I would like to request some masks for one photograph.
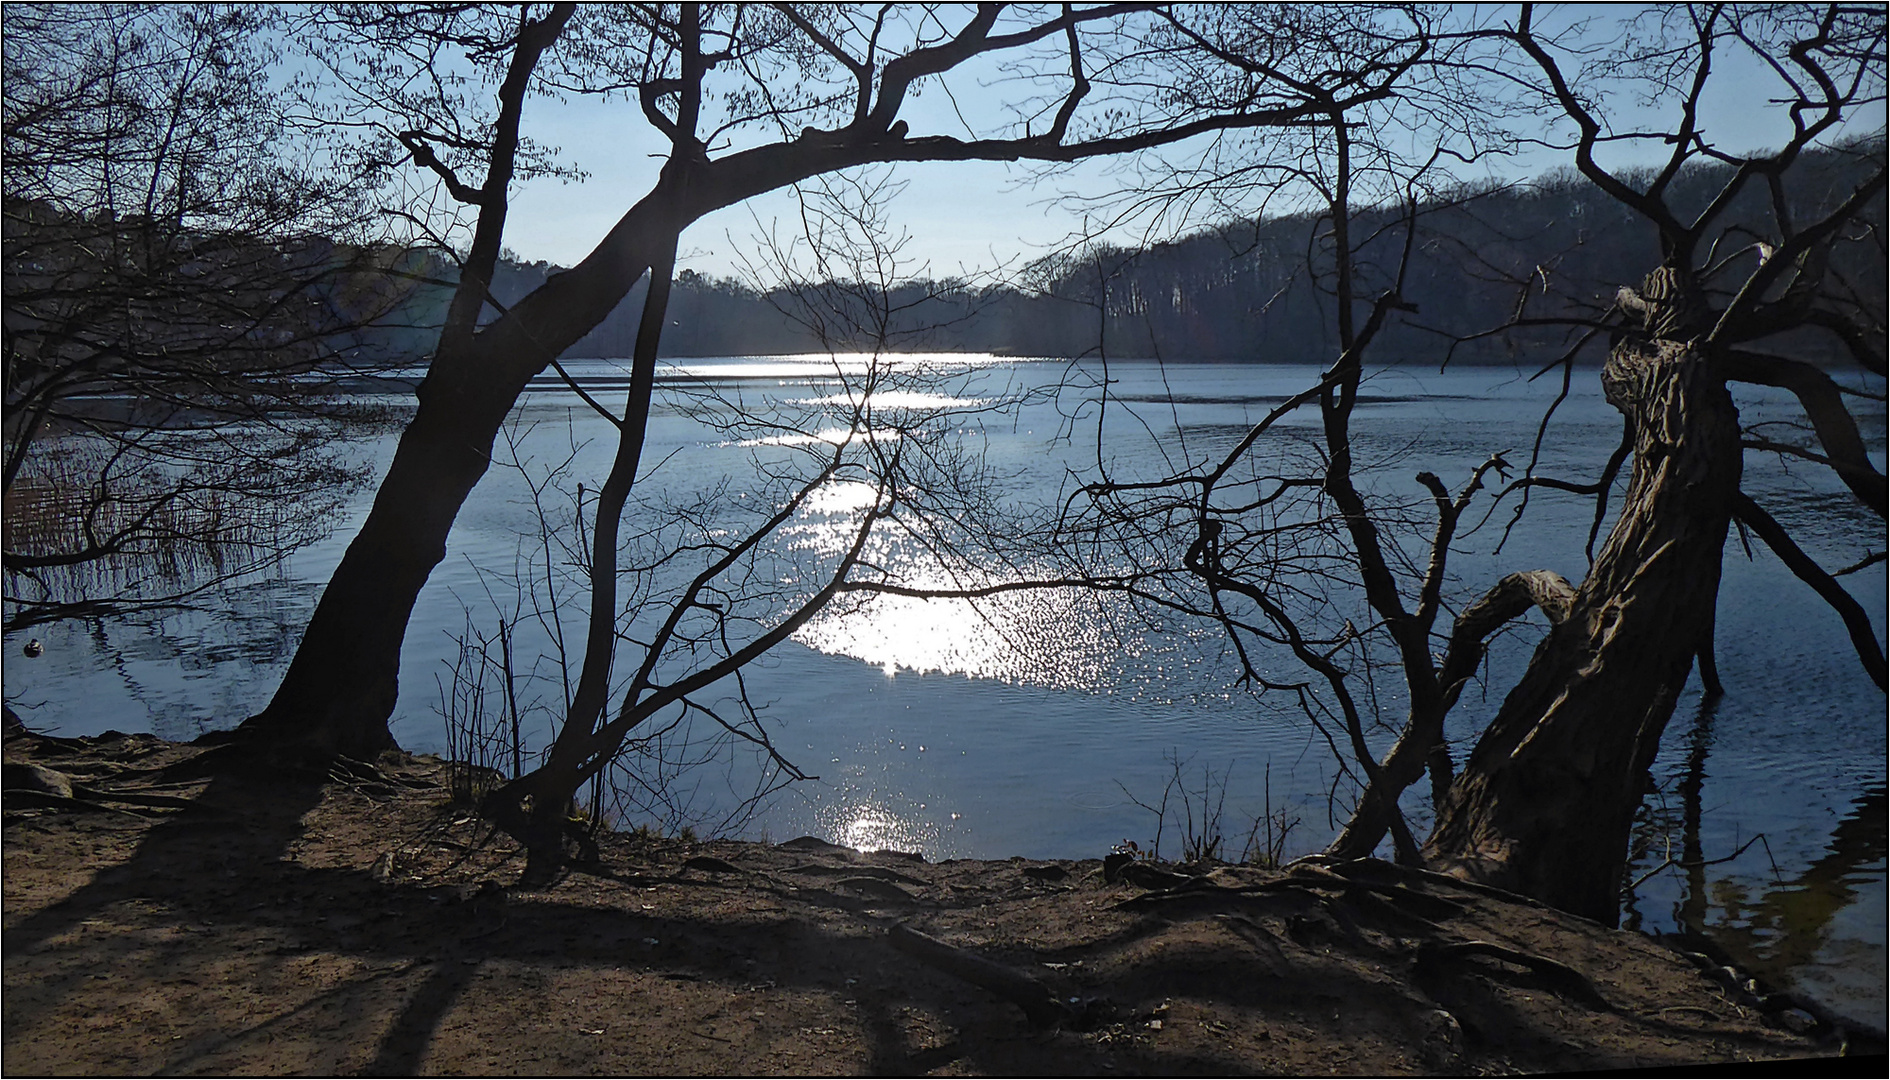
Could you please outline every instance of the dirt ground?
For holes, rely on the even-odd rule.
[[[201,749],[134,735],[70,740],[9,736],[4,841],[4,1059],[6,1074],[1003,1074],[1018,1075],[1506,1073],[1741,1062],[1869,1050],[1799,1012],[1770,1010],[1729,975],[1653,941],[1444,879],[1371,863],[1276,872],[1224,867],[1201,873],[1083,861],[944,861],[839,848],[808,837],[774,846],[605,834],[599,863],[541,891],[514,888],[523,857],[447,798],[443,762],[396,755],[346,776],[251,780],[204,767]]]

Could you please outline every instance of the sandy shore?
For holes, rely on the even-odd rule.
[[[29,762],[72,782],[72,794],[7,792],[4,843],[4,1054],[8,1074],[194,1073],[475,1074],[1255,1074],[1506,1073],[1735,1062],[1838,1054],[1843,1039],[1797,1012],[1771,1010],[1661,944],[1517,900],[1373,863],[1281,873],[1247,868],[1140,868],[1118,877],[1093,861],[946,861],[846,850],[809,838],[773,846],[605,834],[600,862],[540,891],[511,888],[523,861],[513,844],[449,802],[441,761],[394,755],[353,777],[252,778],[205,766],[201,749],[134,735],[63,741],[22,734],[7,739],[9,789],[30,782]]]

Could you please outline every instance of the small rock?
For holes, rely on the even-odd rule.
[[[912,895],[898,886],[875,877],[855,876],[839,879],[835,884],[841,887],[849,888],[867,895],[897,901],[908,901],[912,899]]]
[[[1819,1025],[1817,1019],[1799,1008],[1790,1008],[1774,1014],[1768,1018],[1769,1022],[1801,1036],[1808,1036],[1814,1033]]]

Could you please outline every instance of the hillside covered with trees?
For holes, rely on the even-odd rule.
[[[1041,258],[1004,283],[975,285],[952,279],[910,281],[892,290],[893,348],[1064,357],[1094,354],[1101,342],[1110,356],[1244,362],[1309,362],[1337,351],[1332,298],[1315,280],[1324,215],[1302,214],[1233,221],[1142,250],[1106,247]],[[1384,352],[1431,364],[1442,361],[1452,341],[1504,324],[1530,289],[1602,312],[1616,295],[1618,270],[1655,241],[1652,226],[1568,169],[1527,182],[1465,189],[1420,207],[1420,235],[1403,292],[1418,308],[1413,318],[1385,329]],[[674,279],[661,354],[680,357],[798,353],[868,343],[828,342],[786,313],[799,308],[787,289],[684,270]],[[1793,189],[1795,216],[1814,219],[1856,186],[1883,155],[1882,135],[1833,151],[1807,153],[1802,169],[1818,181]],[[571,350],[573,356],[628,357],[632,353],[646,286],[641,281],[620,306]],[[1366,245],[1360,263],[1366,292],[1388,285],[1371,277],[1398,263],[1400,209],[1363,211],[1353,228],[1380,238]],[[1673,185],[1671,198],[1686,211],[1697,212],[1727,183],[1731,167],[1709,164],[1689,168]],[[494,273],[493,294],[507,306],[542,285],[559,267],[507,258]],[[1883,297],[1886,291],[1884,263],[1846,247],[1836,268],[1860,297]],[[1452,355],[1453,361],[1502,361],[1528,345],[1526,333],[1463,343]],[[1749,187],[1729,216],[1755,220],[1767,210],[1765,192]],[[1807,360],[1837,360],[1823,342],[1806,338]],[[1885,204],[1879,194],[1864,217],[1881,223]]]

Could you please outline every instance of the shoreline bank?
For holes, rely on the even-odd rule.
[[[369,771],[295,779],[246,777],[205,769],[204,748],[139,736],[7,739],[9,773],[31,764],[69,778],[70,796],[7,793],[5,839],[5,1049],[10,1072],[783,1073],[1094,1074],[1535,1072],[1834,1056],[1845,1040],[1795,1011],[1770,1014],[1658,942],[1485,891],[1370,864],[1283,872],[1220,866],[1177,889],[1172,867],[1106,874],[1098,860],[927,861],[891,852],[862,853],[807,837],[777,845],[604,834],[601,860],[540,891],[513,888],[523,855],[448,800],[445,762],[394,754]],[[1063,1005],[1048,1022],[975,975],[981,965],[1017,976]],[[946,946],[943,960],[900,944],[909,931]]]

